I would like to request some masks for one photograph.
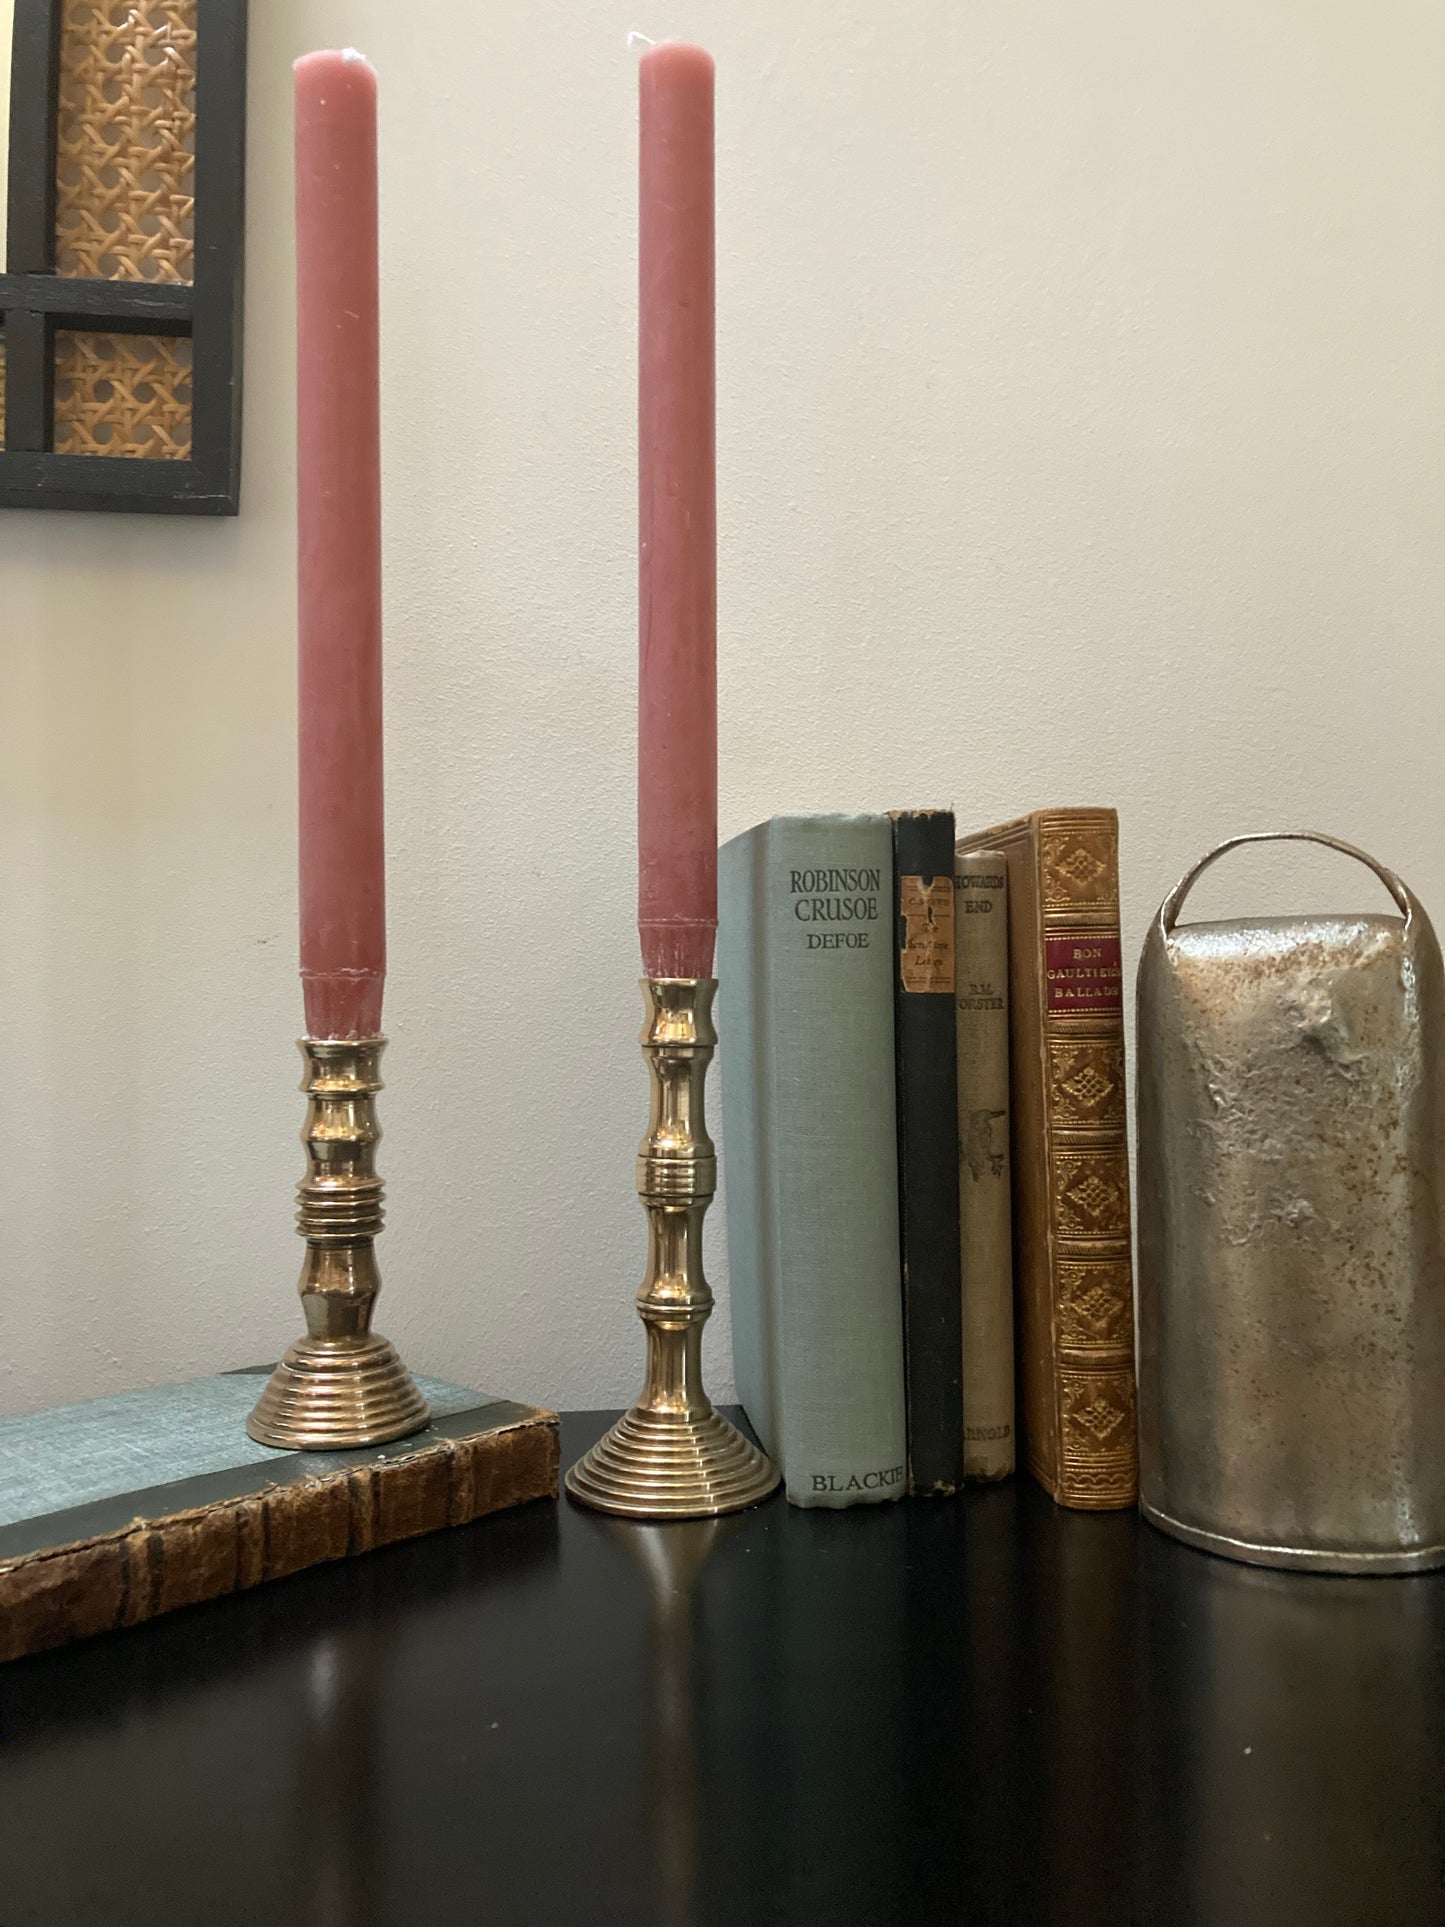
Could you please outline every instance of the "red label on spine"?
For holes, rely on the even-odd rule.
[[[1049,1015],[1122,1015],[1122,965],[1120,937],[1083,933],[1048,936],[1045,941],[1046,1008]]]

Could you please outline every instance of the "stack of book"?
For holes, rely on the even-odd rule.
[[[1116,815],[1107,809],[1049,810],[958,839],[950,811],[776,817],[726,844],[721,852],[719,917],[720,1041],[733,1338],[738,1396],[796,1505],[833,1506],[956,1492],[966,1479],[999,1479],[1014,1471],[1016,1431],[1027,1467],[1061,1504],[1095,1509],[1133,1505],[1138,1491]]]

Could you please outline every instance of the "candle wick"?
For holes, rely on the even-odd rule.
[[[654,47],[657,43],[653,38],[637,30],[630,30],[627,37],[627,44],[629,48],[640,46],[648,48]]]

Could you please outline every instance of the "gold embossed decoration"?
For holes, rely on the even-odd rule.
[[[194,176],[196,0],[64,0],[60,46],[60,78],[56,154],[56,268],[64,276],[189,284],[194,274]]]
[[[1108,1260],[1098,1262],[1064,1263],[1059,1266],[1058,1343],[1069,1351],[1107,1354],[1132,1344],[1132,1305],[1130,1268],[1127,1262]]]
[[[1048,1049],[1049,1092],[1055,1129],[1121,1129],[1125,1121],[1125,1078],[1122,1040],[1092,1038],[1081,1040],[1066,1038],[1049,1040]]]
[[[1041,833],[1040,844],[1043,901],[1045,910],[1109,910],[1115,900],[1117,865],[1116,833],[1102,823],[1082,826],[1052,827]]]
[[[180,337],[105,334],[57,330],[55,353],[54,446],[57,453],[179,460],[191,452],[191,386],[190,341]]]
[[[1103,1495],[1112,1482],[1131,1475],[1135,1454],[1136,1405],[1133,1370],[1120,1372],[1065,1370],[1060,1373],[1061,1414],[1063,1421],[1063,1456],[1072,1473],[1080,1482],[1080,1493],[1093,1489]]]
[[[1128,1237],[1129,1217],[1127,1160],[1122,1147],[1108,1147],[1054,1154],[1058,1225],[1061,1235],[1075,1239],[1123,1239]]]

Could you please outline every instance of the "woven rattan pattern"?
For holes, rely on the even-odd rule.
[[[63,0],[56,168],[57,269],[62,275],[110,279],[189,283],[193,278],[194,157],[196,0]]]
[[[191,453],[191,375],[189,339],[175,337],[101,334],[60,330],[55,337],[54,449],[59,453],[185,460]]]

